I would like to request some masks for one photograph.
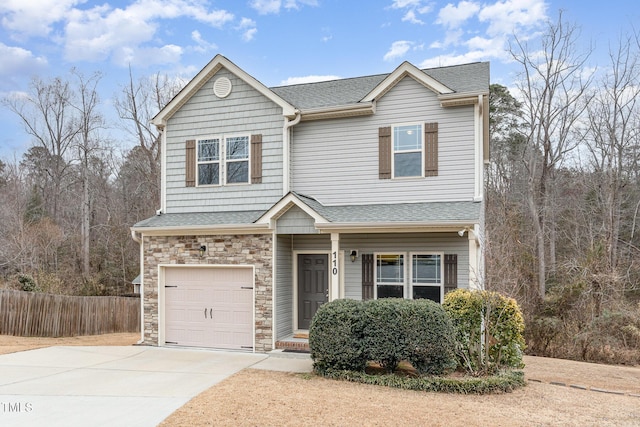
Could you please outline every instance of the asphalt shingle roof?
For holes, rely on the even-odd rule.
[[[136,223],[133,227],[169,227],[192,226],[223,225],[231,225],[250,224],[256,221],[264,212],[262,211],[231,211],[227,212],[189,213],[178,213],[157,215]]]
[[[383,204],[329,206],[323,205],[313,198],[296,194],[299,199],[331,223],[347,224],[352,223],[369,223],[373,224],[383,222],[412,223],[441,223],[463,221],[476,222],[480,217],[481,204],[470,201],[458,202]],[[266,212],[262,211],[231,211],[229,212],[197,213],[181,213],[157,215],[137,223],[134,227],[138,228],[153,227],[183,227],[203,226],[252,224]]]
[[[360,101],[390,74],[383,74],[312,83],[275,87],[269,89],[295,107],[301,109],[308,109],[356,104]],[[458,93],[487,91],[489,87],[489,62],[479,62],[468,64],[421,70],[426,74]]]

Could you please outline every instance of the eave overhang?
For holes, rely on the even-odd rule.
[[[344,233],[378,233],[401,232],[457,232],[466,227],[472,227],[478,221],[472,220],[454,220],[456,221],[438,222],[394,222],[374,223],[370,222],[352,223],[332,223],[320,224],[316,223],[315,226],[321,233],[329,233],[333,232]]]
[[[479,103],[479,95],[486,96],[490,94],[487,92],[464,92],[466,93],[461,93],[443,94],[438,96],[442,107],[451,107],[471,105],[475,105]]]
[[[270,234],[272,231],[268,224],[227,224],[184,226],[141,227],[131,227],[131,231],[147,236],[171,236],[188,234],[189,235],[220,234],[251,234],[255,233],[264,234]]]
[[[349,117],[363,116],[375,114],[376,108],[375,100],[370,102],[363,102],[356,104],[308,109],[300,111],[301,115],[301,121],[306,121],[326,119]]]

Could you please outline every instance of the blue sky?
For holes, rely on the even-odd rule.
[[[481,0],[448,1],[412,0],[136,0],[3,0],[0,6],[0,97],[27,90],[32,75],[45,79],[66,75],[73,66],[88,75],[99,69],[104,75],[99,88],[107,120],[114,119],[110,101],[128,79],[128,66],[136,77],[159,73],[191,79],[216,53],[221,53],[267,86],[342,77],[351,77],[389,72],[406,60],[423,68],[480,61],[491,61],[492,82],[510,86],[516,69],[505,49],[511,36],[534,38],[548,20],[556,21],[559,9],[564,10],[564,20],[581,26],[583,45],[596,44],[590,65],[606,65],[607,44],[615,42],[621,33],[629,32],[640,17],[640,6],[636,0]],[[15,116],[0,106],[0,158],[20,157],[31,142]],[[127,143],[113,130],[112,137],[118,145],[126,147]]]

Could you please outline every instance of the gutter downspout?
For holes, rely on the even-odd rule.
[[[140,325],[141,329],[140,334],[140,338],[137,344],[142,344],[144,341],[144,264],[143,243],[142,239],[135,230],[131,229],[131,235],[132,239],[139,244],[139,255],[140,259],[139,263],[140,267]]]
[[[286,116],[285,118],[283,128],[283,196],[287,195],[290,191],[290,171],[291,167],[290,162],[290,128],[300,122],[301,118],[301,113],[297,110],[295,111],[296,116],[293,120],[289,120]]]
[[[161,152],[161,163],[160,180],[161,178],[160,187],[160,207],[156,213],[158,214],[158,212],[163,213],[166,211],[166,149],[166,134],[165,129],[167,124],[163,121],[162,125],[157,125],[157,129],[161,134],[160,148]]]

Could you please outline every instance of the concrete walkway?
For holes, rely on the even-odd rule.
[[[311,371],[311,361],[308,355],[273,354],[269,355],[190,349],[179,349],[137,346],[117,347],[52,347],[10,354],[0,355],[0,426],[155,426],[196,395],[233,374],[248,367],[296,372]]]

